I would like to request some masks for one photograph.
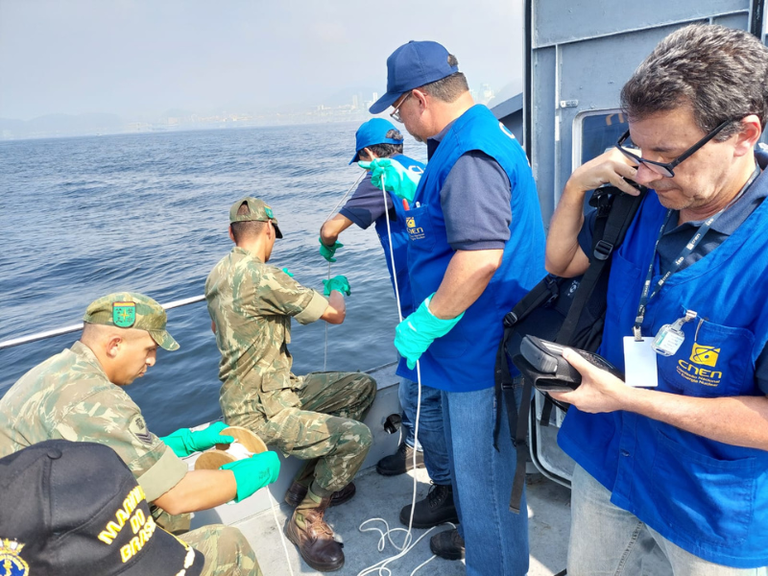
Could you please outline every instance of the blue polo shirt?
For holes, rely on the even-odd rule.
[[[448,244],[455,250],[476,250],[503,249],[510,237],[511,207],[511,187],[509,179],[497,161],[481,151],[473,150],[461,155],[449,173],[440,192],[440,201],[445,218]],[[428,140],[428,158],[432,157],[444,137],[456,121],[449,124],[439,133]],[[483,195],[474,195],[466,193],[473,190],[483,190]]]
[[[353,194],[340,210],[339,213],[347,218],[362,229],[367,229],[378,219],[384,215],[384,203],[382,199],[384,195],[381,190],[372,184],[370,171],[368,172]],[[390,194],[386,194],[387,210],[393,210],[393,203]],[[390,219],[394,220],[398,217],[394,213],[390,213]]]

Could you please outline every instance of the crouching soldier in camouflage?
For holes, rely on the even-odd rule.
[[[88,307],[83,319],[85,324],[80,340],[72,346],[35,367],[14,384],[0,401],[0,458],[42,441],[53,439],[101,443],[111,447],[129,467],[151,503],[158,524],[174,532],[180,525],[178,515],[210,508],[232,500],[239,501],[277,478],[280,461],[273,451],[227,465],[228,469],[191,471],[179,457],[211,447],[218,442],[231,442],[234,438],[220,435],[223,425],[214,425],[200,431],[180,430],[165,438],[159,438],[148,430],[139,408],[121,388],[131,383],[155,363],[157,347],[175,351],[180,347],[166,330],[166,313],[157,302],[141,294],[117,293],[99,299]],[[206,557],[203,575],[262,575],[253,551],[239,529],[220,525],[210,525],[183,534],[183,539]],[[184,529],[190,527],[187,516]]]
[[[302,325],[321,320],[338,325],[345,319],[344,293],[349,294],[349,286],[343,275],[324,282],[328,301],[321,294],[298,283],[286,272],[267,264],[276,238],[283,237],[270,207],[258,199],[247,197],[233,204],[230,211],[230,237],[237,246],[214,267],[206,282],[205,293],[218,347],[222,355],[219,376],[222,382],[220,401],[227,424],[248,427],[264,440],[286,454],[307,460],[284,498],[296,508],[284,531],[310,566],[319,571],[331,571],[343,567],[344,553],[324,519],[326,507],[348,501],[354,494],[355,488],[351,481],[361,466],[372,442],[371,431],[360,421],[375,397],[376,382],[364,373],[325,372],[296,376],[291,373],[292,357],[288,350],[292,316]]]

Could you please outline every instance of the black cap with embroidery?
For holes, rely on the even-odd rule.
[[[81,576],[85,574],[104,576],[199,576],[204,564],[204,555],[155,524],[143,491],[128,468],[111,448],[100,444],[50,439],[0,459],[0,566],[11,566],[10,574],[25,576],[52,574],[59,576]]]

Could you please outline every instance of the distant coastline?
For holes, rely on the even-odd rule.
[[[367,108],[379,96],[375,93],[365,99],[361,94],[355,94],[342,100],[336,105],[319,104],[315,106],[292,110],[288,106],[259,113],[227,111],[207,112],[196,112],[179,109],[172,109],[154,117],[126,117],[110,113],[64,114],[50,114],[27,120],[0,118],[0,141],[148,133],[240,128],[352,122],[361,123],[371,118]],[[498,100],[497,93],[486,84],[480,90],[472,92],[476,102],[491,105]],[[499,94],[510,91],[505,88]]]

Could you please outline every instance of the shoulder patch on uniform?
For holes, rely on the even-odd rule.
[[[129,423],[129,429],[134,436],[142,442],[146,444],[152,444],[152,435],[147,429],[145,421],[142,416],[137,416]]]
[[[136,318],[136,304],[133,302],[114,302],[112,306],[112,319],[115,326],[123,328],[128,328],[134,325]]]
[[[28,565],[19,555],[25,545],[15,540],[4,539],[0,539],[0,564],[5,570],[4,574],[11,576],[27,576],[29,569]]]

